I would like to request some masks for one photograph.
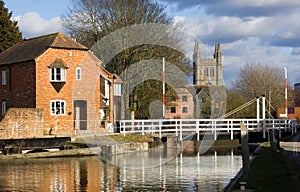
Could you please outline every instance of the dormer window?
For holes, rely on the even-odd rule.
[[[66,80],[66,69],[64,68],[50,68],[51,72],[51,77],[50,81],[53,82],[65,82]]]
[[[68,67],[63,61],[61,58],[57,58],[55,61],[48,66],[50,69],[50,82],[66,82],[66,70]]]

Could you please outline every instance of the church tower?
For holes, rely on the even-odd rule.
[[[201,55],[200,45],[198,41],[195,41],[194,51],[193,58],[193,69],[194,67],[193,81],[194,85],[202,85],[200,86],[208,85],[219,86],[223,86],[222,67],[222,54],[221,47],[219,41],[215,46],[214,54],[213,58],[202,58]]]

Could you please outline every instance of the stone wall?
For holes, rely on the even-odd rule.
[[[21,138],[27,138],[42,137],[49,132],[49,127],[43,120],[43,110],[39,109],[31,108],[10,108],[7,112],[4,118],[0,122],[0,139]]]

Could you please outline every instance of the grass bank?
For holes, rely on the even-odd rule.
[[[257,155],[250,165],[250,171],[249,176],[247,181],[247,188],[251,189],[256,192],[300,192],[300,166],[290,157],[285,154],[283,150],[278,152],[269,146],[269,144],[265,144],[261,151],[259,155]],[[243,175],[236,184],[235,189],[241,188],[238,186],[240,181],[245,180]]]

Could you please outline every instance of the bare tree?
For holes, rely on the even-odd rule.
[[[131,105],[129,95],[133,95],[128,91],[133,84],[126,70],[133,64],[152,59],[161,60],[164,56],[168,62],[173,64],[186,73],[191,73],[191,66],[186,62],[186,58],[182,50],[182,36],[176,26],[172,22],[172,18],[167,16],[165,10],[165,6],[150,0],[73,0],[73,5],[63,17],[63,26],[68,33],[79,42],[93,49],[96,47],[95,55],[103,61],[105,67],[109,72],[121,75],[123,80],[129,82],[123,86],[123,107],[127,108]],[[158,96],[153,94],[159,90],[161,86],[160,81],[152,81],[152,86],[141,86],[139,89],[140,97],[132,96],[139,99],[140,106],[145,103],[150,103]],[[135,38],[141,38],[146,40],[142,44]],[[127,26],[138,26],[131,30],[127,30]],[[141,94],[150,94],[150,97],[141,97]],[[150,70],[152,68],[148,67],[140,71]],[[146,115],[147,112],[140,112]],[[155,24],[149,26],[145,24]],[[105,44],[100,42],[105,40]],[[151,87],[152,91],[148,92]],[[145,111],[148,108],[144,107]],[[158,25],[163,27],[157,27]],[[115,55],[110,54],[115,53]]]
[[[157,23],[170,24],[172,20],[165,12],[165,7],[157,3],[154,3],[149,0],[117,0],[72,0],[73,4],[68,11],[63,17],[63,26],[68,33],[79,42],[89,47],[106,35],[120,28],[136,24],[151,23]]]
[[[246,102],[258,96],[266,95],[267,103],[267,109],[270,109],[274,116],[274,109],[284,106],[284,87],[285,83],[284,78],[284,73],[283,69],[281,69],[275,66],[257,63],[248,63],[241,68],[239,75],[236,80],[232,84],[232,90],[233,90],[245,98]],[[254,110],[251,116],[254,116],[255,112]]]

